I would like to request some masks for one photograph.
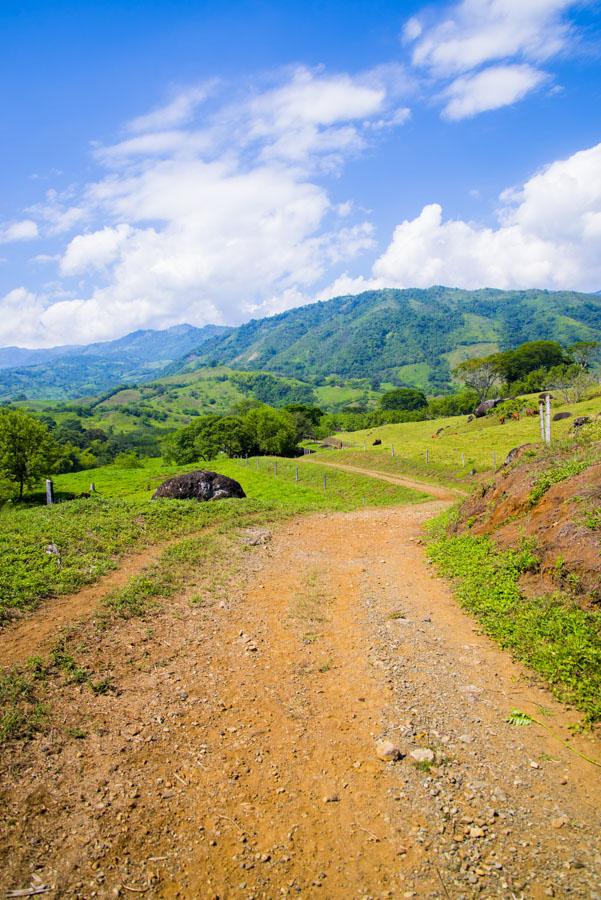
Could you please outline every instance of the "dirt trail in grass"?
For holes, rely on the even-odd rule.
[[[416,506],[313,515],[279,526],[267,546],[238,546],[247,563],[221,593],[206,592],[203,604],[183,593],[146,621],[131,620],[100,636],[90,631],[88,663],[96,668],[109,659],[117,690],[97,697],[81,685],[55,711],[56,722],[82,726],[84,739],[67,739],[59,727],[25,747],[0,773],[4,825],[0,824],[0,888],[50,885],[49,899],[127,896],[136,892],[159,898],[270,898],[298,896],[332,898],[598,897],[601,890],[601,772],[569,752],[538,726],[514,728],[504,720],[514,706],[542,717],[561,738],[570,738],[566,726],[577,719],[525,676],[523,670],[476,630],[473,621],[458,608],[446,585],[430,572],[420,540],[423,522],[445,504],[433,502]],[[376,744],[381,737],[393,740],[405,757],[387,764],[376,757]],[[574,739],[581,751],[600,756],[599,742],[589,735]],[[421,749],[425,761],[419,767],[411,754]],[[233,570],[238,565],[234,551],[227,556]]]
[[[51,647],[62,628],[74,625],[97,608],[99,602],[111,592],[125,585],[131,578],[156,561],[166,549],[181,540],[180,537],[152,545],[141,552],[124,557],[119,564],[119,568],[107,574],[94,583],[77,592],[44,600],[39,608],[20,619],[6,625],[0,631],[0,668],[22,663],[32,656],[40,654]],[[195,534],[208,533],[206,528]],[[195,537],[193,533],[186,537]]]
[[[448,488],[441,485],[412,479],[402,476],[389,474],[346,464],[326,461],[321,457],[315,459],[308,457],[303,458],[303,462],[314,463],[332,468],[378,479],[422,492],[440,500],[449,500],[454,502],[466,496],[466,492],[460,489]]]

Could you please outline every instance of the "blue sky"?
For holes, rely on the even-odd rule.
[[[319,2],[85,2],[5,2],[0,9],[3,140],[0,145],[0,345],[37,346],[108,339],[140,327],[163,327],[183,321],[235,323],[334,295],[374,287],[431,285],[601,289],[601,4],[560,0],[461,0],[455,3]]]

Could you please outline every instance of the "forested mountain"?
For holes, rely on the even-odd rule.
[[[164,369],[200,346],[205,341],[228,332],[227,328],[210,325],[200,328],[184,324],[161,330],[139,330],[113,341],[96,343],[85,346],[71,346],[37,350],[28,350],[13,347],[0,349],[0,398],[57,399],[71,398],[100,393],[122,382],[137,382],[160,376]]]
[[[313,303],[266,319],[254,320],[235,329],[210,326],[200,329],[184,324],[162,331],[137,331],[116,341],[40,351],[26,351],[15,348],[0,349],[0,365],[11,359],[28,358],[38,364],[0,370],[0,399],[58,399],[97,395],[123,382],[132,383],[222,365],[241,370],[267,371],[315,383],[332,374],[342,379],[361,378],[417,386],[433,394],[449,388],[452,368],[467,358],[517,346],[525,341],[548,339],[567,345],[579,340],[601,340],[601,295],[569,292],[480,290],[474,291],[435,287],[428,289],[380,290]],[[40,354],[36,357],[24,357],[18,354]]]
[[[601,339],[601,296],[570,292],[478,290],[474,291],[435,287],[428,289],[388,289],[341,297],[295,309],[267,319],[254,320],[218,338],[210,340],[188,359],[187,368],[219,364],[245,369],[267,370],[304,379],[336,374],[346,377],[368,377],[386,380],[392,378],[432,390],[443,388],[450,382],[450,369],[467,357],[486,354],[535,339],[552,339],[567,345],[578,340]]]

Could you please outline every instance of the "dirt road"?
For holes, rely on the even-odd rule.
[[[315,458],[309,456],[302,459],[304,463],[313,463],[348,472],[375,478],[412,489],[424,492],[437,499],[454,502],[466,496],[466,492],[460,489],[449,488],[442,485],[415,480],[405,476],[375,471],[348,464],[326,460],[321,457]]]
[[[63,717],[70,726],[76,710],[87,736],[66,742],[58,732],[35,741],[4,769],[0,800],[6,813],[0,844],[0,886],[7,890],[49,885],[48,897],[147,896],[165,898],[268,898],[297,895],[324,898],[601,896],[600,770],[580,760],[538,726],[516,728],[504,721],[513,707],[543,716],[556,736],[570,738],[566,726],[575,719],[475,628],[428,566],[420,542],[422,523],[445,504],[434,502],[417,506],[312,516],[280,526],[266,546],[232,548],[231,564],[240,574],[200,602],[184,594],[148,622],[132,620],[110,635],[79,636],[91,659],[111,657],[117,691],[94,697],[83,687],[74,687]],[[396,762],[380,761],[375,748],[382,738],[390,739],[404,755]],[[575,738],[576,747],[599,757],[600,747],[591,736]],[[426,751],[420,764],[410,755],[417,750]]]

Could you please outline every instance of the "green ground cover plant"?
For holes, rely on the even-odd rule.
[[[553,466],[543,472],[537,477],[529,494],[529,503],[533,507],[541,498],[553,485],[578,474],[586,469],[591,464],[586,460],[569,460]]]
[[[535,548],[526,543],[519,549],[499,550],[489,537],[466,535],[450,535],[445,532],[448,519],[438,521],[434,527],[428,553],[442,574],[454,580],[456,594],[461,605],[477,617],[485,632],[546,680],[559,699],[572,704],[583,713],[587,724],[601,720],[601,612],[583,610],[562,593],[533,598],[526,598],[520,589],[519,578],[523,572],[535,570],[538,564]]]

